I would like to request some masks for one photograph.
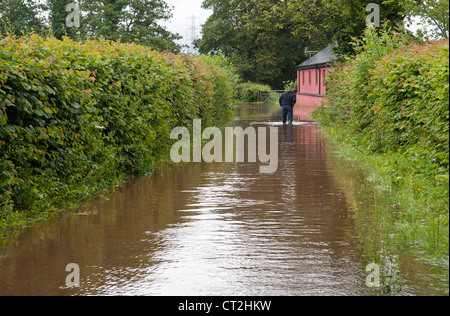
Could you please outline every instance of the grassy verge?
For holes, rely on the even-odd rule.
[[[394,253],[411,252],[417,259],[441,266],[448,266],[449,244],[449,215],[448,208],[449,196],[448,177],[429,178],[420,173],[421,166],[413,159],[407,158],[401,153],[372,154],[357,145],[357,135],[352,135],[346,127],[328,126],[323,128],[323,132],[332,143],[341,157],[353,163],[363,170],[365,181],[369,182],[373,190],[373,208],[370,217],[371,227],[360,227],[362,238],[372,238],[366,244],[377,249],[371,252],[381,251],[382,246],[385,253]],[[315,116],[320,122],[320,115],[316,112]],[[363,222],[368,222],[366,217]],[[374,241],[377,245],[373,246]]]

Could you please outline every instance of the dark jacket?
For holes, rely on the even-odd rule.
[[[280,104],[280,106],[288,105],[290,106],[294,106],[296,103],[296,94],[291,91],[288,91],[281,96],[279,100]]]

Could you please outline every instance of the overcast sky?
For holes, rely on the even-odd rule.
[[[192,21],[190,18],[193,16],[198,17],[195,19],[196,27],[196,36],[199,37],[201,36],[201,29],[200,25],[205,23],[207,19],[212,13],[212,11],[206,10],[201,8],[202,0],[165,0],[168,4],[174,7],[173,11],[173,18],[168,22],[160,24],[166,25],[168,29],[172,32],[177,33],[185,38],[179,43],[184,44],[190,44],[191,34],[191,29]]]

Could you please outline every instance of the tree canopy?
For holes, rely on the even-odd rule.
[[[418,17],[422,26],[429,26],[432,28],[424,35],[429,35],[436,38],[449,38],[449,0],[435,0],[431,1],[417,0],[388,0],[391,2],[400,2],[404,10],[404,12],[410,21],[413,17]]]
[[[293,24],[290,15],[282,15],[278,12],[273,11],[269,14],[268,9],[282,9],[272,1],[244,1],[222,0],[206,0],[203,4],[204,8],[213,10],[212,16],[207,20],[202,29],[203,37],[196,41],[196,46],[201,53],[210,53],[214,54],[220,51],[236,66],[243,81],[252,81],[269,85],[273,87],[283,87],[283,81],[292,80],[292,70],[302,57],[299,53],[307,38],[292,35]]]
[[[352,53],[351,38],[362,35],[366,26],[366,18],[368,14],[366,8],[369,3],[377,3],[380,8],[380,21],[389,20],[392,26],[403,20],[403,4],[392,1],[358,0],[347,1],[327,0],[292,0],[288,1],[268,0],[204,0],[203,7],[214,11],[203,27],[203,37],[195,43],[201,53],[215,53],[221,51],[235,63],[243,79],[271,85],[275,87],[281,87],[283,81],[295,79],[295,66],[309,57],[304,54],[305,46],[311,50],[318,51],[338,41],[338,53]]]
[[[172,17],[169,7],[165,1],[161,0],[83,0],[80,7],[83,13],[83,31],[90,35],[101,35],[112,40],[126,42],[133,42],[161,49],[166,49],[175,50],[176,48],[174,41],[181,38],[180,36],[172,33],[157,23],[160,20],[166,21]]]
[[[306,47],[313,51],[318,51],[334,43],[338,43],[336,51],[339,55],[354,54],[352,37],[361,37],[366,27],[367,5],[374,3],[379,6],[380,20],[384,25],[393,26],[418,16],[424,25],[432,26],[429,36],[449,38],[449,4],[447,0],[353,0],[349,1],[331,0],[203,0],[203,7],[214,11],[202,28],[203,37],[194,43],[201,54],[216,54],[221,51],[236,67],[243,81],[250,81],[270,85],[275,88],[282,88],[285,82],[295,80],[295,66],[309,57],[304,51]],[[120,42],[134,42],[160,50],[181,51],[181,46],[175,42],[182,36],[173,33],[160,25],[160,21],[167,21],[172,15],[170,6],[163,0],[0,0],[0,33],[9,33],[19,36],[32,30],[40,34],[51,34],[60,39],[65,36],[78,39],[101,37]],[[66,19],[70,12],[66,11],[67,5],[74,2],[80,6],[81,24],[79,28],[66,26]]]
[[[43,11],[43,6],[35,1],[31,0],[0,0],[0,34],[9,33],[18,36],[25,32],[42,30],[44,26],[44,22],[42,17],[39,17],[39,12]]]
[[[182,37],[173,33],[160,25],[159,21],[167,21],[172,17],[171,8],[164,0],[46,0],[39,1],[32,0],[0,0],[0,33],[11,33],[19,36],[32,30],[38,33],[50,33],[60,40],[64,36],[75,38],[100,37],[121,42],[134,42],[151,47],[158,50],[165,50],[178,51],[182,48],[174,42]],[[67,27],[66,22],[67,17],[74,12],[66,7],[71,3],[75,3],[79,6],[80,14],[80,27]]]

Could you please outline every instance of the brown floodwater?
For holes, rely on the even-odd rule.
[[[355,228],[355,216],[345,187],[339,184],[329,162],[331,154],[324,139],[320,136],[320,127],[312,123],[298,123],[286,126],[277,125],[279,109],[263,105],[249,105],[237,107],[235,124],[243,126],[279,127],[279,170],[272,174],[260,174],[260,163],[184,163],[164,168],[153,176],[133,179],[106,197],[97,199],[76,210],[46,222],[36,224],[11,240],[0,252],[0,295],[216,295],[220,296],[233,295],[375,295],[379,293],[366,286],[366,265]],[[71,288],[66,287],[66,266],[71,263],[78,264],[80,272],[80,287]],[[405,277],[401,281],[403,285],[400,295],[416,295],[430,292],[424,285],[417,287]]]

